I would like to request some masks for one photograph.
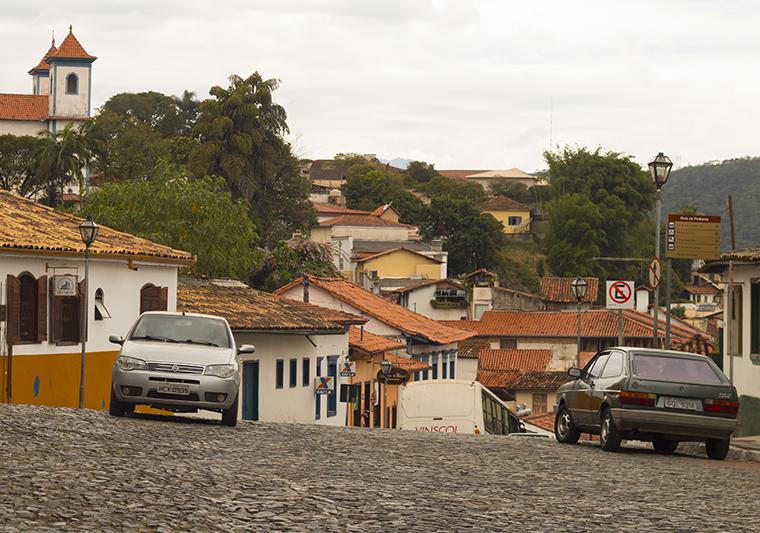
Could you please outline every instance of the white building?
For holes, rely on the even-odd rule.
[[[141,312],[148,310],[174,310],[176,305],[177,272],[179,267],[194,263],[194,257],[190,254],[103,227],[91,249],[87,306],[83,306],[84,247],[78,228],[83,219],[55,210],[0,190],[0,378],[3,402],[74,407],[78,405],[81,347],[82,334],[87,334],[84,407],[107,410],[110,397],[111,368],[119,349],[107,340],[110,335],[123,336]]]
[[[48,131],[54,134],[70,123],[80,124],[91,116],[92,64],[97,58],[87,53],[73,34],[70,26],[69,33],[57,48],[54,42],[36,66],[28,72],[32,77],[32,94],[14,94],[0,93],[0,134],[7,134],[37,136],[40,132]]]
[[[339,369],[349,356],[349,329],[351,325],[361,325],[367,322],[364,318],[293,301],[253,289],[238,281],[218,280],[207,282],[187,279],[181,282],[178,292],[178,309],[190,312],[206,313],[225,317],[229,323],[237,344],[254,344],[256,353],[240,357],[242,377],[239,406],[241,419],[295,423],[314,423],[324,425],[346,425],[346,403],[340,399],[341,385],[348,384],[348,379],[339,375]],[[324,395],[316,394],[315,381],[322,377],[330,377],[331,392]]]

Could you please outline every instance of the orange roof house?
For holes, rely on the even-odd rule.
[[[576,304],[577,300],[572,289],[572,281],[576,278],[566,277],[541,277],[540,293],[543,300],[548,303],[557,303],[564,304],[569,303]],[[588,283],[586,294],[582,301],[584,303],[592,303],[596,301],[598,297],[599,279],[594,277],[588,277],[584,279]]]

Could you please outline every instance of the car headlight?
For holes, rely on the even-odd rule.
[[[139,370],[147,370],[147,366],[146,362],[140,359],[132,357],[126,356],[121,356],[117,359],[116,363],[120,370],[126,371]]]
[[[237,370],[237,366],[233,364],[222,364],[218,365],[210,365],[205,368],[204,374],[218,377],[223,378],[227,378],[231,377],[235,374]]]

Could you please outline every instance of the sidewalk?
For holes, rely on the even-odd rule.
[[[732,438],[727,460],[751,461],[760,463],[760,435],[758,436],[752,436],[736,438]],[[678,451],[680,453],[685,453],[691,455],[705,456],[704,445],[700,443],[687,443],[680,444]]]

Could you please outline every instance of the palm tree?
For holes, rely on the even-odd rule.
[[[37,152],[35,158],[37,173],[47,181],[47,204],[54,208],[58,202],[58,190],[75,180],[79,184],[80,198],[85,189],[83,170],[88,162],[91,150],[91,143],[88,135],[89,129],[89,122],[77,128],[72,124],[67,125],[62,131],[55,133],[47,131],[40,135],[46,140]]]

